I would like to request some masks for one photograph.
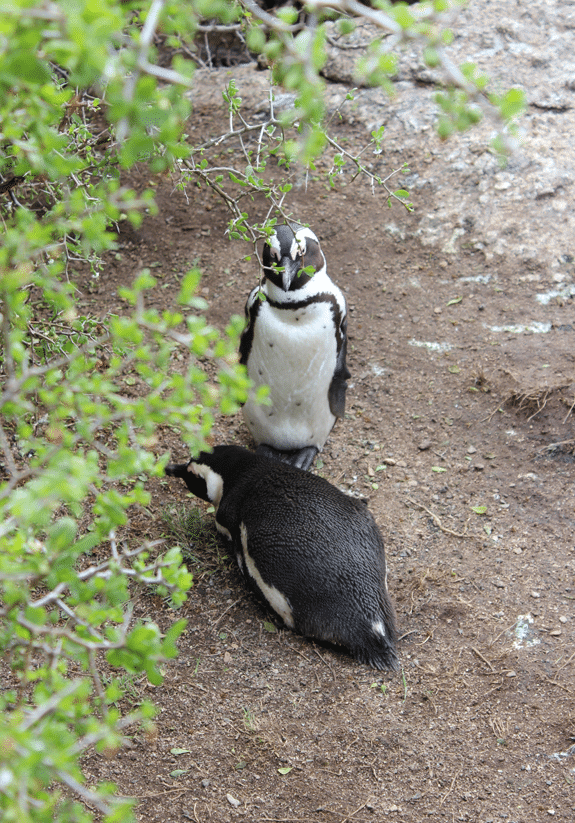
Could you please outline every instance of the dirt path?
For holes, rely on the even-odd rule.
[[[122,793],[138,796],[137,818],[148,823],[190,821],[394,821],[412,823],[430,820],[524,823],[552,820],[571,823],[575,810],[575,664],[574,423],[575,343],[573,296],[558,296],[552,268],[529,271],[514,258],[485,256],[485,250],[457,245],[451,254],[411,239],[421,214],[432,213],[435,201],[430,185],[418,189],[416,217],[393,210],[394,234],[381,228],[391,222],[387,207],[360,185],[344,186],[331,194],[317,184],[294,193],[290,207],[320,236],[331,276],[346,293],[350,315],[348,416],[333,432],[316,470],[351,493],[365,495],[385,538],[391,587],[403,638],[399,645],[402,673],[385,676],[275,626],[271,617],[248,593],[231,559],[199,544],[191,549],[195,585],[183,610],[189,621],[178,660],[168,666],[162,688],[132,683],[132,700],[149,697],[160,707],[155,738],[135,737],[132,747],[109,760],[93,755],[85,765],[91,778],[116,780]],[[210,195],[190,189],[190,203],[166,180],[157,182],[159,210],[137,233],[126,228],[100,279],[82,282],[84,308],[100,312],[121,308],[115,290],[144,265],[158,278],[153,305],[173,308],[179,279],[194,261],[201,265],[210,321],[221,328],[242,306],[258,275],[251,264],[240,262],[246,249],[225,239],[226,213]],[[133,520],[130,539],[166,535],[160,513],[175,504],[193,505],[182,484],[161,480],[150,483],[152,506]],[[213,442],[250,443],[240,417],[217,419]],[[174,616],[163,603],[145,595],[136,608],[168,627]],[[157,447],[179,461],[187,456],[175,432],[165,430]],[[416,175],[425,168],[426,158],[414,146],[405,157]],[[213,110],[199,110],[197,122],[209,132]],[[131,182],[138,189],[149,183],[136,175]]]

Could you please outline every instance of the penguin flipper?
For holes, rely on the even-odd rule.
[[[343,418],[345,414],[345,404],[347,385],[347,380],[352,376],[346,365],[347,340],[345,336],[337,355],[336,365],[329,389],[328,396],[330,410],[333,415],[338,418]]]
[[[319,450],[314,446],[310,446],[288,451],[283,451],[262,443],[256,449],[256,454],[268,457],[291,465],[306,471],[310,469]]]

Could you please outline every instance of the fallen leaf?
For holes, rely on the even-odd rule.
[[[277,633],[277,629],[275,625],[273,623],[266,621],[264,621],[264,629],[270,633]]]
[[[462,295],[458,297],[454,298],[447,302],[446,306],[448,307],[459,303],[462,302]]]
[[[281,767],[277,770],[279,774],[283,775],[287,775],[291,771],[293,767],[289,766],[287,767]]]
[[[177,778],[185,774],[190,770],[187,769],[177,769],[171,772],[170,773],[170,777],[175,778]]]
[[[191,750],[186,749],[182,748],[174,748],[170,750],[170,753],[174,755],[180,755],[186,753],[190,753]]]
[[[472,511],[479,515],[484,515],[487,511],[487,507],[483,505],[481,506],[475,506],[471,507]]]
[[[443,473],[447,471],[447,469],[442,467],[436,466],[432,466],[432,471],[438,473]]]

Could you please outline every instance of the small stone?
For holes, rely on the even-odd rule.
[[[442,313],[442,309],[440,307],[436,307],[434,310],[434,312],[436,315],[440,315]]]
[[[531,591],[530,593],[531,597],[538,599],[541,596],[539,592],[535,591]]]
[[[567,622],[567,617],[563,615],[558,617],[559,621],[559,622],[563,623],[563,624]]]
[[[515,554],[519,555],[522,554],[522,550],[521,547],[516,547],[512,550]]]
[[[227,799],[230,804],[231,805],[236,808],[240,805],[240,801],[235,798],[230,794],[229,793],[225,795]]]
[[[388,465],[390,466],[394,466],[396,465],[396,461],[392,458],[386,457],[387,458],[383,458],[383,462]]]
[[[549,632],[550,636],[559,636],[562,634],[561,629],[554,629]]]
[[[428,450],[431,446],[432,445],[430,440],[425,440],[418,444],[418,449],[422,451]]]
[[[478,463],[474,464],[474,469],[477,471],[483,471],[485,467],[486,466],[482,463]]]
[[[511,670],[512,671],[507,672],[506,676],[509,678],[516,677],[517,675],[515,671]]]
[[[475,454],[477,451],[477,449],[472,445],[470,445],[467,450],[467,454]]]
[[[205,789],[209,787],[211,785],[211,781],[208,779],[206,778],[201,781],[201,784],[204,789]]]
[[[498,588],[505,588],[505,583],[502,581],[498,579],[494,581],[493,581],[495,586]]]
[[[407,467],[407,463],[406,462],[402,460],[398,460],[395,465],[396,465],[401,468],[405,468]]]
[[[547,813],[552,816],[555,815],[555,810],[553,809],[549,809],[548,808]]]

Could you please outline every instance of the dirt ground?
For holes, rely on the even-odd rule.
[[[385,820],[419,823],[424,820],[530,823],[552,820],[572,823],[575,810],[575,615],[574,471],[575,331],[573,298],[536,299],[556,286],[511,258],[495,264],[475,250],[445,255],[382,231],[388,205],[362,183],[342,181],[334,193],[319,183],[293,190],[288,208],[319,235],[332,279],[344,290],[349,304],[349,384],[346,419],[333,430],[315,470],[346,491],[365,496],[385,538],[390,592],[399,617],[401,673],[383,674],[283,629],[247,589],[206,512],[209,533],[219,548],[198,544],[190,548],[195,584],[178,616],[152,595],[141,595],[136,609],[167,627],[176,616],[188,617],[178,659],[166,666],[164,685],[154,689],[142,680],[130,682],[129,699],[151,698],[159,708],[156,737],[134,736],[131,746],[110,759],[93,754],[84,763],[90,781],[112,779],[122,794],[138,797],[137,819],[148,823],[255,821],[343,823]],[[253,263],[242,262],[246,247],[225,237],[226,209],[209,193],[189,188],[189,203],[167,178],[155,181],[159,211],[136,232],[125,225],[99,279],[82,279],[80,307],[99,313],[123,308],[116,291],[146,265],[159,281],[151,299],[157,308],[174,308],[180,277],[195,262],[204,272],[201,288],[212,324],[223,328],[232,313],[242,313],[246,296],[259,277]],[[192,500],[181,482],[166,479],[151,482],[152,505],[133,519],[129,539],[170,537],[161,513],[177,505],[206,507]],[[216,420],[213,442],[251,444],[240,416]],[[435,209],[432,190],[417,191],[415,216],[394,208],[393,219],[410,233],[418,215]],[[162,431],[158,449],[180,462],[188,457],[175,431]],[[416,173],[423,156],[384,157],[391,167],[404,158]],[[209,133],[211,113],[196,112],[196,122]],[[151,181],[135,174],[130,182],[139,191]],[[359,136],[348,130],[350,146]]]

